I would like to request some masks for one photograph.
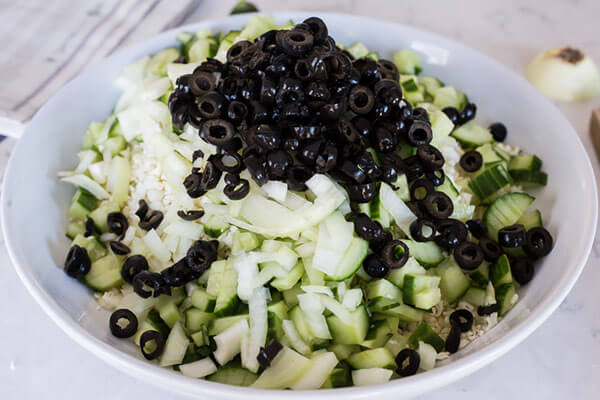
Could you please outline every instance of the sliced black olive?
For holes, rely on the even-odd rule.
[[[479,152],[475,150],[471,150],[464,153],[461,157],[459,163],[462,169],[467,172],[474,172],[480,169],[483,164],[483,160],[482,156]]]
[[[533,277],[535,272],[533,264],[527,257],[521,257],[511,261],[510,264],[511,272],[513,277],[519,284],[524,285],[530,282]]]
[[[457,125],[459,121],[460,114],[458,110],[456,108],[452,107],[447,107],[443,109],[442,110],[451,121],[453,124]]]
[[[408,131],[408,142],[412,146],[418,147],[429,143],[433,137],[433,133],[431,131],[431,126],[426,122],[419,120],[414,120]]]
[[[457,326],[463,333],[468,331],[472,328],[474,317],[473,319],[473,314],[469,311],[465,309],[460,309],[453,312],[450,316],[449,321],[452,326]]]
[[[360,115],[364,115],[369,113],[373,107],[375,103],[375,98],[373,93],[368,87],[362,86],[356,86],[350,90],[350,94],[348,100],[349,106],[355,113]]]
[[[118,338],[127,338],[133,336],[137,332],[138,326],[138,321],[136,316],[133,312],[128,309],[118,309],[112,313],[109,322],[109,327],[112,335]],[[123,328],[120,323],[121,320],[126,320],[127,322]]]
[[[527,233],[524,226],[520,224],[513,224],[515,225],[508,226],[501,228],[498,232],[498,243],[503,247],[510,248],[514,248],[522,246],[526,243],[527,237]]]
[[[201,274],[208,269],[209,269],[213,261],[217,260],[218,241],[212,241],[196,240],[188,251],[185,258],[187,266],[192,270]]]
[[[470,219],[472,220],[468,220],[465,224],[467,228],[471,234],[474,238],[479,239],[486,237],[487,237],[488,233],[487,227],[486,227],[480,219]]]
[[[410,190],[410,194],[411,200],[415,201],[419,201],[423,200],[430,194],[435,192],[434,185],[429,180],[425,179],[418,179],[411,184]]]
[[[424,108],[420,107],[415,107],[412,112],[412,116],[413,120],[418,120],[423,121],[429,124],[430,120],[429,119],[428,113]]]
[[[118,212],[110,212],[107,217],[107,224],[110,232],[114,233],[121,239],[123,238],[129,226],[127,218],[122,213]]]
[[[234,129],[233,125],[229,122],[225,120],[219,119],[212,119],[203,123],[200,133],[200,137],[207,142],[216,146],[220,146],[226,143],[232,139],[234,134]]]
[[[354,223],[354,229],[357,235],[361,238],[369,242],[379,239],[383,237],[385,231],[381,224],[377,221],[373,220],[364,213],[361,213],[355,216]]]
[[[288,31],[281,31],[277,34],[278,38],[281,34],[281,45],[284,52],[289,55],[295,57],[300,57],[308,53],[313,46],[314,38],[311,33],[303,30],[290,30]]]
[[[143,220],[145,217],[149,209],[147,202],[145,200],[141,199],[138,203],[139,205],[138,210],[134,213],[140,218],[138,219]]]
[[[391,152],[395,150],[397,144],[396,137],[389,130],[382,126],[377,126],[374,130],[372,141],[374,146],[377,151],[383,153],[387,153]]]
[[[171,266],[165,269],[160,273],[163,278],[168,286],[175,287],[179,287],[183,286],[188,283],[199,278],[202,274],[194,271],[188,267],[186,257],[184,257]]]
[[[443,170],[439,169],[434,171],[429,171],[425,173],[425,178],[429,180],[435,187],[439,186],[443,184],[445,180],[445,174]]]
[[[153,211],[146,215],[143,221],[140,221],[139,226],[142,229],[147,231],[158,228],[164,217],[162,211]]]
[[[243,103],[239,101],[233,101],[229,103],[227,110],[227,116],[233,123],[237,124],[244,120],[248,114],[248,110],[247,106]]]
[[[178,209],[177,214],[181,219],[188,221],[192,221],[196,220],[200,218],[205,214],[204,210],[189,210],[185,211],[183,210],[179,210]]]
[[[437,222],[437,228],[438,234],[435,239],[436,244],[447,250],[455,248],[461,243],[465,241],[467,237],[467,230],[464,224],[460,221],[453,219],[445,219]]]
[[[214,76],[211,73],[203,71],[195,70],[191,77],[189,81],[189,87],[192,94],[196,96],[201,96],[208,92],[213,91],[216,87]]]
[[[320,18],[316,17],[311,17],[303,21],[303,23],[309,26],[313,35],[315,44],[320,44],[325,41],[328,37],[328,30],[326,25]]]
[[[374,278],[379,279],[383,278],[389,273],[389,268],[384,264],[376,254],[369,254],[363,261],[362,265],[365,272],[370,276]]]
[[[192,173],[185,178],[183,184],[186,189],[188,195],[192,198],[197,198],[205,194],[207,190],[203,187],[202,182],[202,174]],[[139,218],[142,219],[144,218]]]
[[[357,116],[352,119],[352,122],[361,137],[366,137],[369,135],[372,125],[370,121],[366,118],[362,116]]]
[[[202,190],[207,191],[215,188],[217,185],[222,175],[222,171],[218,168],[216,166],[213,160],[214,155],[207,160],[201,175],[200,186]]]
[[[342,117],[337,121],[337,127],[339,134],[340,139],[344,142],[351,143],[356,142],[359,138],[359,132],[351,121],[346,118]]]
[[[432,220],[421,218],[419,218],[410,224],[410,232],[413,239],[419,242],[423,242],[430,241],[434,239],[436,234],[436,225]]]
[[[260,366],[264,369],[268,368],[271,364],[271,362],[276,356],[283,348],[282,344],[273,338],[266,346],[260,348],[259,354],[257,356],[257,360]]]
[[[401,350],[395,358],[396,366],[397,364],[396,373],[403,377],[411,376],[416,374],[418,370],[420,363],[420,356],[418,352],[410,348],[406,348]]]
[[[203,118],[210,119],[215,119],[220,117],[222,112],[226,105],[226,100],[223,95],[217,92],[213,91],[207,93],[201,97],[198,101],[197,108],[200,114]]]
[[[420,159],[416,156],[411,156],[402,160],[403,164],[402,170],[406,175],[408,183],[417,179],[424,173],[424,169],[420,162]]]
[[[359,203],[364,203],[368,202],[374,198],[378,192],[378,188],[377,184],[373,182],[368,183],[351,185],[345,185],[346,190],[351,201]]]
[[[134,255],[127,258],[122,265],[121,274],[125,282],[132,284],[135,276],[139,273],[143,271],[148,271],[149,267],[148,263],[146,259],[143,255]]]
[[[499,311],[499,305],[496,303],[486,306],[479,306],[477,310],[478,315],[481,316],[487,316]]]
[[[479,245],[484,255],[484,260],[491,262],[495,261],[502,255],[503,251],[499,244],[495,241],[487,237],[483,237],[479,239]]]
[[[461,330],[458,326],[452,325],[451,329],[446,339],[445,346],[445,350],[451,354],[455,353],[459,350],[461,337]]]
[[[301,192],[307,190],[306,181],[312,177],[313,173],[309,168],[299,165],[295,165],[288,169],[287,178],[288,188],[293,191]]]
[[[380,59],[378,62],[381,67],[382,73],[384,79],[388,79],[397,82],[399,78],[399,74],[398,70],[396,66],[392,61],[385,59]]]
[[[467,103],[464,107],[459,116],[459,123],[462,124],[474,119],[476,115],[477,108],[475,104],[473,103]]]
[[[422,203],[427,212],[434,218],[439,219],[448,218],[454,212],[454,207],[451,199],[445,193],[436,191],[428,194],[422,201]]]
[[[69,276],[76,279],[84,277],[90,270],[91,266],[91,261],[89,257],[86,249],[77,245],[73,245],[70,249],[66,257],[64,264],[64,269],[65,273]]]
[[[143,333],[140,337],[140,349],[144,357],[148,360],[152,360],[157,358],[163,353],[165,345],[165,340],[163,336],[160,332],[152,330],[148,330]],[[154,343],[154,349],[150,351],[146,350],[146,346],[150,344],[152,342]]]
[[[233,173],[235,174],[241,172],[244,168],[244,164],[241,155],[235,152],[231,152],[227,153],[217,154],[211,159],[216,168],[224,172]]]
[[[199,150],[195,150],[192,155],[192,160],[194,163],[197,159],[201,158],[204,158],[204,153],[203,151],[198,149]],[[141,216],[140,219],[142,218]]]
[[[253,44],[247,40],[243,40],[234,43],[228,50],[226,56],[228,62],[230,63],[241,62],[241,57],[245,50],[249,48]]]
[[[254,127],[253,140],[254,144],[255,144],[265,151],[277,149],[281,143],[281,138],[279,130],[276,126],[265,124],[261,124]]]
[[[431,145],[427,144],[426,145],[422,145],[417,148],[417,155],[421,161],[421,165],[428,171],[433,171],[441,169],[443,166],[445,161],[443,156],[441,152],[435,147]]]
[[[240,200],[246,196],[249,193],[250,189],[249,181],[245,179],[241,179],[235,184],[227,184],[223,191],[226,196],[232,200]]]
[[[524,248],[527,254],[531,257],[536,258],[543,257],[549,254],[553,247],[553,240],[551,235],[545,228],[541,227],[535,227],[530,229],[527,233],[526,240]]]
[[[400,240],[393,240],[385,245],[381,252],[381,258],[382,262],[386,264],[390,269],[398,269],[402,267],[408,261],[409,255],[409,249],[407,245]]]
[[[84,237],[89,237],[95,234],[99,234],[100,232],[96,226],[94,221],[92,218],[88,217],[87,218],[85,222],[85,228]]]
[[[507,135],[507,130],[505,126],[505,125],[500,122],[496,122],[489,126],[489,130],[491,133],[495,141],[499,142],[503,142],[505,139]]]
[[[167,285],[162,275],[158,273],[147,271],[141,271],[134,275],[133,282],[134,291],[142,298],[157,297],[161,294],[166,294],[170,293],[170,289]],[[146,287],[151,289],[147,291]]]
[[[259,158],[253,155],[250,155],[244,158],[244,162],[250,174],[256,183],[260,186],[264,185],[268,181],[268,177],[266,169],[263,164],[259,159]]]
[[[109,245],[111,249],[115,254],[120,255],[125,255],[130,253],[130,248],[124,244],[120,242],[113,240],[109,242]]]
[[[328,171],[335,167],[337,163],[338,157],[338,150],[334,143],[330,142],[326,142],[321,148],[315,160],[315,171],[319,173],[323,173]]]
[[[482,263],[484,259],[484,255],[482,250],[479,245],[472,242],[465,241],[457,246],[454,251],[453,255],[456,262],[462,269],[467,270],[474,270]]]

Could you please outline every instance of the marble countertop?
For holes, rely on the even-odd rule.
[[[513,0],[457,0],[450,2],[445,0],[364,1],[265,0],[257,2],[263,11],[293,9],[333,11],[370,16],[412,25],[456,39],[493,57],[519,73],[534,54],[542,49],[567,44],[580,47],[600,63],[600,41],[597,28],[597,17],[600,13],[600,3],[596,0],[548,0],[536,3]],[[539,329],[521,344],[492,364],[462,380],[421,397],[425,399],[491,399],[523,398],[525,394],[534,399],[596,399],[600,390],[600,293],[597,288],[600,281],[600,244],[597,240],[589,261],[581,277],[563,304]],[[43,312],[26,291],[11,266],[4,245],[0,244],[0,329],[3,347],[0,351],[0,397],[7,399],[35,399],[43,397],[69,399],[82,398],[88,400],[170,399],[176,397],[166,391],[147,385],[108,366],[72,341]],[[599,171],[597,158],[593,152],[587,130],[591,110],[600,105],[600,100],[586,103],[558,105],[579,133],[592,158],[597,176]],[[194,22],[227,14],[234,1],[202,1],[186,22]],[[6,138],[0,145],[0,177],[15,140]]]

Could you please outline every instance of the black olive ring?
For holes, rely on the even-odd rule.
[[[133,312],[128,309],[118,309],[111,314],[109,321],[109,327],[112,335],[118,338],[127,338],[133,336],[137,332],[138,326],[138,321],[136,316]],[[121,327],[118,322],[122,319],[127,320],[127,324],[125,327]]]
[[[420,356],[418,352],[414,350],[409,348],[405,348],[396,355],[395,360],[397,366],[396,373],[401,376],[404,377],[415,375],[418,370],[420,363]],[[405,366],[404,364],[408,361],[408,362]]]
[[[400,240],[394,240],[387,243],[383,248],[381,252],[381,260],[388,268],[393,269],[398,269],[405,265],[408,260],[409,256],[409,249],[407,245]],[[399,258],[398,254],[398,248],[402,248],[402,252]]]
[[[164,350],[165,344],[165,340],[162,334],[157,331],[150,330],[143,333],[140,338],[140,349],[143,355],[147,360],[151,360],[155,359],[161,355]],[[149,353],[145,350],[145,346],[154,340],[156,348],[153,351]]]
[[[463,333],[468,331],[472,328],[473,322],[473,314],[469,311],[465,309],[460,309],[453,312],[449,317],[449,321],[452,326],[457,326]]]
[[[453,256],[457,264],[463,269],[468,271],[476,269],[482,263],[484,259],[484,255],[482,250],[478,244],[469,241],[465,241],[457,246],[454,250]]]

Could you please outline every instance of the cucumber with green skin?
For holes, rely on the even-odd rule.
[[[346,361],[355,369],[379,368],[392,369],[396,369],[396,364],[394,360],[394,357],[388,349],[382,347],[380,348],[372,349],[353,354]]]
[[[513,156],[510,160],[508,167],[509,171],[521,170],[526,171],[540,171],[542,166],[542,160],[535,155],[520,155],[518,156]]]
[[[510,263],[508,257],[504,253],[497,261],[490,265],[489,275],[491,281],[495,288],[497,288],[502,285],[512,283],[513,280],[510,267]]]
[[[520,224],[524,226],[527,231],[535,227],[541,227],[543,226],[541,214],[540,210],[535,210],[521,216],[517,221],[517,224]]]
[[[491,238],[496,239],[498,231],[504,227],[515,224],[528,208],[535,199],[534,197],[526,193],[518,192],[514,192],[505,194],[494,200],[487,210],[483,218],[484,223],[488,229],[489,234]]]
[[[441,278],[439,286],[443,297],[448,304],[452,304],[462,297],[468,289],[470,285],[470,281],[460,267],[452,260],[448,266],[440,267],[441,268],[438,272]]]
[[[504,316],[516,303],[515,299],[516,293],[515,287],[513,283],[508,283],[500,286],[496,289],[496,301],[499,306],[499,310],[498,312],[499,316]]]
[[[512,179],[506,167],[504,161],[496,164],[492,164],[486,168],[469,182],[468,185],[472,192],[484,203],[489,198],[503,188],[511,184],[512,183]]]
[[[462,298],[462,301],[465,301],[471,304],[475,307],[483,306],[485,303],[486,293],[486,289],[481,288],[479,287],[471,286]]]
[[[456,128],[451,134],[461,145],[464,149],[472,149],[485,144],[493,142],[493,137],[487,128],[472,120]],[[438,90],[443,90],[443,88]]]
[[[421,323],[409,337],[409,342],[414,348],[418,347],[419,340],[429,344],[435,348],[437,352],[443,351],[445,344],[444,340],[430,327],[426,322]]]

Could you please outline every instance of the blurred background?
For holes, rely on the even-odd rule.
[[[42,1],[30,0],[12,1],[0,0],[0,38],[3,50],[0,56],[0,133],[14,135],[48,97],[76,74],[116,50],[178,25],[226,16],[235,4],[236,0],[116,0],[76,2],[69,0]],[[291,10],[326,11],[368,16],[410,25],[454,39],[492,57],[523,77],[526,65],[542,50],[567,45],[579,48],[596,61],[600,61],[600,36],[597,23],[600,12],[600,0],[547,0],[540,2],[509,0],[393,0],[255,0],[260,11]],[[567,299],[546,323],[524,342],[498,361],[463,380],[423,397],[427,399],[497,399],[516,398],[553,399],[564,398],[597,399],[600,388],[600,293],[597,289],[600,276],[597,266],[600,259],[600,245],[597,240],[592,255],[582,276]],[[0,244],[0,337],[5,345],[0,352],[0,397],[8,399],[32,399],[42,397],[73,399],[169,399],[174,397],[160,388],[150,387],[107,366],[68,338],[42,311],[21,285],[11,267],[4,245]],[[577,103],[556,103],[578,132],[592,160],[598,177],[598,164],[589,135],[588,126],[592,110],[600,106],[600,99]],[[0,180],[16,139],[2,137],[0,144]]]

